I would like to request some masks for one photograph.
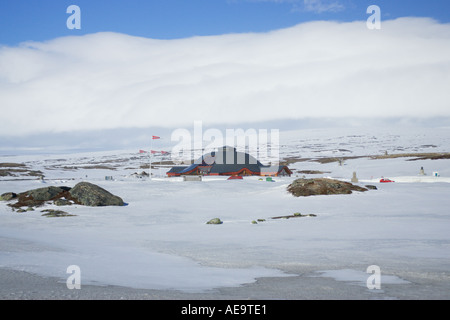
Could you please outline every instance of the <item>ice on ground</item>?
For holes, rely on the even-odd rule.
[[[280,271],[257,266],[248,268],[230,268],[208,267],[185,257],[149,251],[144,248],[126,246],[122,243],[101,243],[98,237],[88,241],[84,236],[82,244],[78,238],[74,244],[60,243],[65,241],[60,238],[58,246],[53,250],[44,250],[5,252],[3,247],[0,256],[0,267],[6,267],[50,277],[68,278],[71,272],[67,273],[67,268],[72,265],[78,266],[81,271],[82,285],[112,285],[142,289],[155,289],[164,290],[171,289],[189,292],[198,292],[218,287],[231,287],[253,282],[259,277],[282,277],[288,275]]]
[[[167,288],[187,291],[206,290],[217,287],[239,285],[252,282],[259,277],[277,277],[321,270],[337,279],[346,275],[353,280],[363,275],[357,272],[328,270],[363,270],[373,264],[409,282],[410,270],[426,278],[450,283],[450,216],[448,210],[450,206],[449,160],[427,160],[407,161],[403,158],[376,160],[361,158],[346,160],[342,166],[335,162],[323,164],[313,161],[298,162],[288,166],[298,170],[320,170],[327,173],[307,177],[324,176],[347,180],[356,172],[361,184],[375,184],[379,190],[343,195],[296,198],[287,193],[286,188],[300,173],[288,178],[276,177],[274,182],[259,181],[258,177],[247,177],[239,181],[227,181],[225,177],[207,177],[200,183],[162,177],[165,169],[160,170],[161,175],[151,180],[130,178],[129,174],[139,170],[147,160],[127,151],[120,154],[101,154],[4,157],[0,162],[23,162],[46,173],[45,185],[73,186],[80,181],[90,181],[123,198],[128,205],[123,207],[97,207],[70,206],[63,209],[77,216],[62,218],[45,218],[39,210],[21,214],[14,212],[4,203],[0,203],[0,266],[60,277],[64,281],[68,276],[65,271],[69,265],[80,265],[83,283],[109,284],[150,289]],[[290,139],[281,137],[281,156],[311,157],[319,155],[378,154],[388,145],[390,152],[402,147],[406,152],[430,150],[450,151],[449,130],[440,129],[435,132],[411,132],[379,135],[374,131],[356,136],[347,132],[303,131],[289,134]],[[43,186],[41,181],[9,179],[0,183],[0,192],[20,192]],[[428,174],[437,170],[440,174],[435,183],[424,183],[430,176],[415,178],[422,166]],[[275,220],[270,217],[296,213],[312,213],[317,216]],[[115,169],[93,169],[84,167],[101,165],[103,161]],[[217,217],[224,221],[223,225],[206,225],[207,221]],[[383,184],[378,182],[382,176],[393,179],[395,183]],[[113,176],[114,180],[105,181],[105,176]],[[60,208],[47,204],[45,208]]]
[[[354,283],[363,286],[367,287],[367,282],[369,278],[373,274],[362,271],[351,269],[340,269],[336,270],[325,270],[317,271],[317,274],[320,274],[321,277],[329,277],[334,279],[337,281],[341,281]],[[394,275],[386,275],[381,272],[380,275],[380,286],[383,286],[385,284],[409,284],[410,282],[400,278]]]

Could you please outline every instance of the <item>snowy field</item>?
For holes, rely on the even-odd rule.
[[[234,297],[294,299],[306,298],[375,299],[450,299],[450,159],[408,161],[415,157],[399,157],[371,160],[370,155],[443,152],[450,152],[450,128],[373,130],[365,129],[302,130],[280,133],[280,155],[282,159],[297,158],[288,168],[295,169],[293,177],[274,178],[274,182],[260,181],[257,176],[227,182],[226,177],[205,177],[202,182],[185,182],[181,179],[163,177],[168,167],[157,168],[153,180],[135,178],[130,174],[143,171],[140,166],[148,163],[148,158],[134,150],[95,153],[22,156],[2,156],[0,163],[22,163],[45,174],[44,182],[35,178],[3,176],[0,182],[0,192],[19,192],[50,185],[71,187],[82,180],[92,182],[121,197],[128,204],[123,207],[87,207],[75,205],[61,209],[77,216],[60,218],[45,218],[39,210],[23,213],[13,212],[4,202],[0,203],[0,269],[15,272],[23,271],[41,277],[57,278],[66,292],[67,267],[74,264],[81,268],[81,286],[116,286],[165,292],[162,297],[176,297],[179,292],[189,297],[211,298]],[[285,188],[298,177],[329,177],[349,181],[355,171],[361,186],[372,184],[379,189],[348,195],[317,196],[295,198]],[[366,268],[375,264],[381,268],[381,289],[368,289]],[[321,163],[315,160],[323,157],[356,157],[340,164],[336,162]],[[277,216],[288,215],[296,212],[317,216],[286,219],[270,219]],[[13,273],[0,273],[0,282],[7,283]],[[217,217],[224,222],[220,225],[207,225],[207,221]],[[20,287],[36,293],[37,289],[22,283]],[[395,183],[378,183],[381,177],[392,179]],[[319,174],[298,173],[304,170],[314,170],[323,172]],[[13,298],[2,290],[0,298]],[[426,175],[418,175],[422,166]],[[62,208],[47,204],[45,208]],[[113,180],[105,180],[105,176],[112,176]],[[260,286],[271,288],[265,292]]]

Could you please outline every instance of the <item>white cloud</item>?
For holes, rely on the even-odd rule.
[[[382,30],[368,30],[364,21],[348,23],[326,22],[313,22],[267,33],[234,34],[173,40],[155,40],[113,33],[100,33],[76,37],[64,37],[45,42],[25,43],[18,47],[0,47],[0,102],[2,117],[1,135],[21,135],[37,133],[128,128],[191,126],[196,119],[212,124],[218,124],[302,118],[389,117],[437,117],[450,116],[450,25],[438,23],[430,19],[404,18],[382,22]]]
[[[325,12],[338,12],[344,10],[345,6],[341,2],[337,0],[243,0],[249,2],[266,2],[281,3],[279,4],[285,3],[292,4],[293,8],[293,11],[305,11],[317,13],[319,14]],[[232,2],[232,0],[227,1]],[[239,1],[235,0],[233,1]]]
[[[331,12],[336,12],[341,11],[345,8],[343,4],[337,1],[323,0],[303,0],[304,4],[304,9],[307,11],[311,11],[316,13]]]

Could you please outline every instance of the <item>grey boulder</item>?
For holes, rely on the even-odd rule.
[[[9,201],[16,198],[17,196],[18,195],[12,192],[8,192],[6,193],[5,193],[0,196],[0,200],[3,201]]]
[[[86,182],[80,182],[73,187],[69,192],[72,197],[80,204],[88,206],[124,206],[123,200],[119,197],[112,194],[106,190],[96,185]]]
[[[37,201],[48,201],[54,198],[64,191],[64,190],[65,189],[57,187],[52,186],[48,187],[40,188],[28,191],[27,194]]]

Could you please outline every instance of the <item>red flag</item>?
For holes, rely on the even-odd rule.
[[[139,150],[139,153],[147,153],[147,151],[143,150]]]
[[[160,137],[158,136],[152,136],[152,139],[160,139]]]

